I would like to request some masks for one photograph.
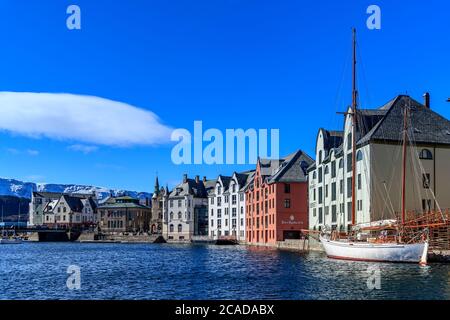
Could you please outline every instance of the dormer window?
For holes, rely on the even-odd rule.
[[[347,137],[347,150],[351,150],[352,148],[352,142],[353,144],[352,137],[352,133],[349,133]]]

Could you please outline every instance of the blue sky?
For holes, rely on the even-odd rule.
[[[444,102],[450,95],[449,79],[450,25],[450,2],[437,0],[425,1],[299,1],[237,0],[162,1],[50,0],[44,1],[2,0],[0,4],[0,26],[2,41],[0,53],[0,91],[60,93],[101,97],[150,111],[157,115],[161,124],[173,128],[193,129],[194,120],[202,120],[204,128],[280,128],[280,154],[287,154],[299,148],[313,155],[318,127],[340,129],[342,118],[335,112],[344,110],[351,100],[350,84],[351,26],[358,27],[360,63],[359,83],[361,108],[379,107],[398,94],[407,93],[419,100],[425,91],[430,91],[434,110],[450,119],[450,104]],[[171,161],[172,143],[155,144],[151,143],[120,145],[63,136],[53,137],[48,136],[32,137],[13,130],[0,130],[0,176],[38,182],[86,184],[143,191],[152,191],[156,171],[162,183],[176,184],[184,172],[212,177],[250,168],[246,166],[173,165]],[[366,25],[366,8],[372,4],[380,5],[382,12],[382,30],[367,30]],[[81,7],[82,30],[71,31],[66,28],[66,9],[72,3]],[[136,115],[124,113],[122,130],[135,125]],[[52,127],[55,120],[49,115],[48,125]],[[70,134],[76,128],[66,128]]]

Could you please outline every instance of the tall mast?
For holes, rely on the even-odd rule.
[[[357,87],[356,68],[357,64],[356,57],[356,30],[357,29],[353,28],[353,62],[352,91],[352,113],[351,111],[352,119],[352,186],[351,184],[352,190],[352,225],[356,225],[356,181],[357,177],[356,158],[356,138],[357,116],[357,102],[358,96]]]
[[[403,141],[402,162],[402,205],[401,212],[402,224],[404,224],[406,219],[406,171],[407,149],[407,134],[408,126],[407,122],[408,118],[408,107],[405,103],[404,109],[403,132]]]

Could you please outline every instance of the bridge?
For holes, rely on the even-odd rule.
[[[61,242],[76,241],[79,237],[81,233],[81,230],[74,228],[61,227],[55,228],[50,228],[43,226],[28,226],[27,223],[19,222],[4,222],[0,224],[0,228],[3,232],[21,234],[37,233],[38,235],[39,242]]]

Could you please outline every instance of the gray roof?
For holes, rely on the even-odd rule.
[[[313,164],[314,160],[304,152],[300,150],[295,152],[284,158],[279,160],[279,165],[276,169],[272,175],[266,177],[267,183],[286,182],[303,182],[307,181],[307,168]],[[260,162],[262,166],[266,166],[271,164],[272,162],[274,165],[273,160],[261,160]]]
[[[410,128],[409,132],[414,143],[450,145],[450,121],[406,95],[400,95],[379,109],[380,113],[379,120],[358,140],[358,146],[373,141],[396,142],[402,141],[402,136],[404,113],[404,106],[409,106]],[[363,121],[362,125],[367,125]]]
[[[151,209],[150,207],[135,203],[131,202],[128,202],[124,203],[115,203],[102,205],[97,208],[100,209],[144,209],[150,210]]]
[[[210,191],[215,186],[216,180],[207,180],[205,183],[202,179],[197,183],[195,179],[187,179],[186,181],[181,183],[173,189],[169,196],[170,197],[183,197],[189,195],[200,198],[207,198]]]
[[[72,212],[81,212],[84,206],[80,198],[67,195],[63,195],[63,197],[66,202],[70,208]]]

